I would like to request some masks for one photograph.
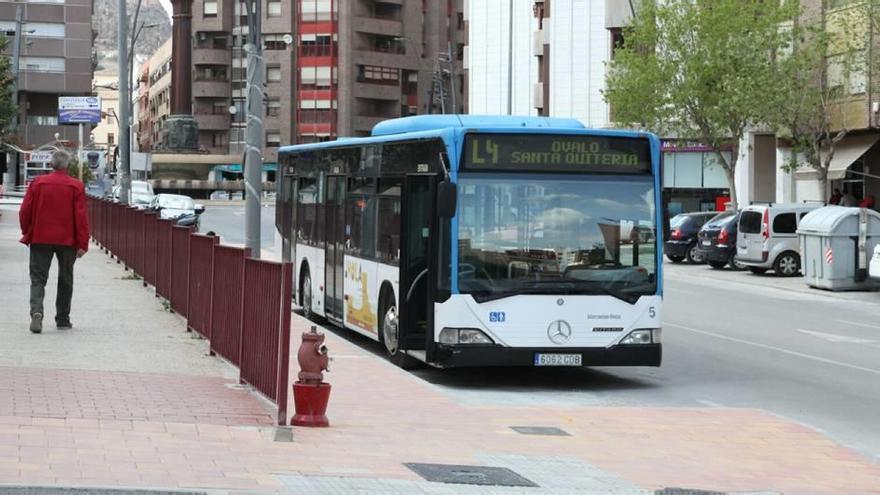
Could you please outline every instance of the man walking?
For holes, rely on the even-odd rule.
[[[55,151],[52,156],[53,173],[38,177],[29,186],[20,210],[21,242],[30,246],[30,267],[31,289],[30,298],[31,332],[38,333],[42,332],[43,304],[46,284],[53,256],[57,257],[59,268],[55,320],[58,329],[71,329],[70,313],[73,284],[73,266],[76,259],[83,256],[88,248],[89,233],[84,186],[82,182],[68,175],[70,155],[63,151]]]

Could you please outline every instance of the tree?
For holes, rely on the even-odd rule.
[[[749,128],[765,125],[768,120],[768,95],[781,82],[776,79],[775,54],[789,45],[790,34],[778,27],[793,19],[798,11],[796,1],[770,2],[759,0],[642,0],[630,25],[624,32],[624,43],[615,52],[606,77],[605,99],[611,106],[613,119],[617,125],[646,128],[664,136],[700,141],[714,150],[717,162],[725,172],[730,190],[732,207],[737,208],[735,173],[740,153],[739,144]]]
[[[791,27],[793,43],[792,50],[778,61],[779,79],[790,82],[774,95],[778,98],[770,107],[775,110],[770,121],[778,136],[788,141],[792,152],[784,168],[790,172],[798,168],[802,159],[805,165],[816,170],[824,199],[830,196],[828,188],[828,173],[838,145],[850,132],[849,97],[864,93],[869,83],[868,78],[877,64],[870,49],[871,32],[877,33],[877,0],[870,0],[830,12],[824,9],[803,15]]]
[[[13,94],[14,82],[11,69],[11,58],[7,56],[0,56],[0,141],[6,141],[8,137],[9,126],[17,109],[15,99]],[[0,52],[5,51],[9,39],[0,35]]]

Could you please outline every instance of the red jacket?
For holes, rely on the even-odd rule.
[[[84,186],[82,182],[68,175],[65,169],[35,178],[28,188],[19,213],[22,235],[21,242],[27,245],[34,244],[47,244],[71,246],[87,252],[88,247],[89,231]]]

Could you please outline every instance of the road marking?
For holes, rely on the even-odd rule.
[[[840,343],[848,343],[865,344],[874,343],[874,340],[864,339],[839,335],[803,329],[797,329],[797,331],[831,342]]]
[[[706,331],[700,330],[685,326],[667,322],[664,322],[664,325],[678,328],[696,333],[714,337],[725,340],[753,346],[815,361],[878,375],[880,375],[880,370],[859,366],[808,354],[798,352],[770,345],[755,342]]]
[[[836,321],[843,323],[875,329],[880,329],[880,326],[857,322],[853,321],[837,319]]]

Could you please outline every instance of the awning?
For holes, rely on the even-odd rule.
[[[847,136],[835,146],[834,155],[830,164],[827,176],[829,180],[839,180],[845,178],[847,169],[859,158],[866,152],[880,139],[880,135],[876,134],[870,134],[866,135],[859,135]]]

